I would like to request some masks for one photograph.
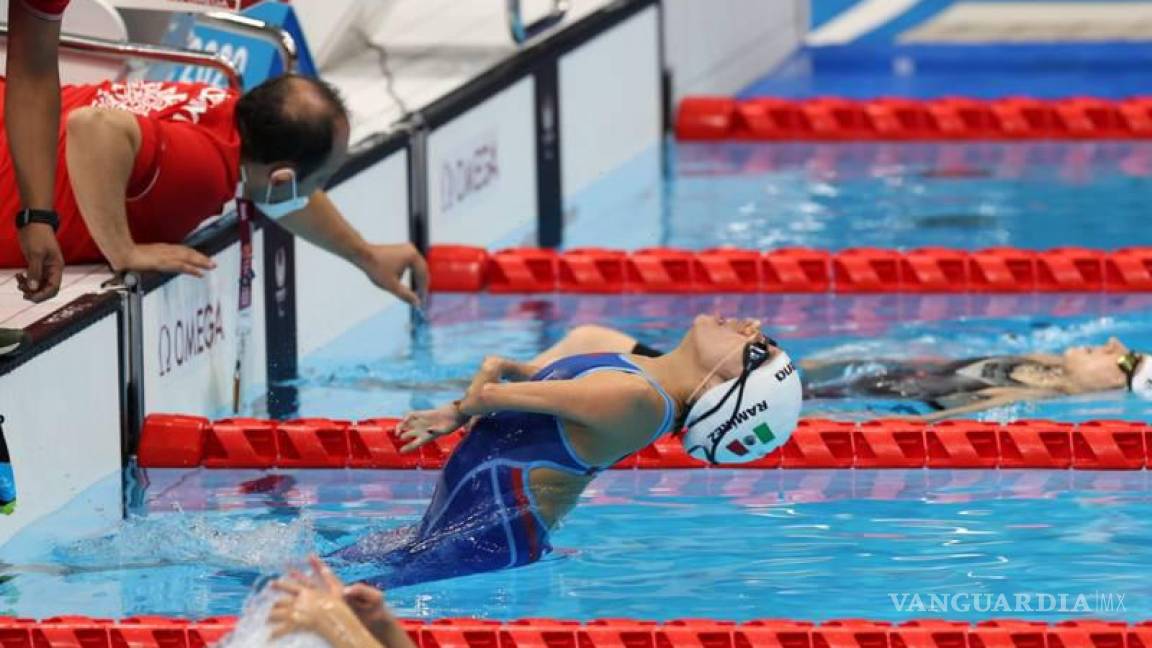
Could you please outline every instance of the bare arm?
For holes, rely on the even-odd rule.
[[[364,626],[381,645],[387,648],[416,648],[415,644],[398,619],[383,605],[381,596],[380,603],[370,603],[367,609],[362,611],[353,605],[353,609],[358,615]],[[371,592],[375,592],[375,596],[380,596],[379,592],[366,585],[358,584],[347,588],[345,596],[346,600],[356,601],[356,597],[372,596]]]
[[[504,380],[521,381],[528,380],[540,369],[533,365],[498,356],[489,356],[484,359],[479,370],[474,375],[469,387],[468,394],[480,389],[486,384],[499,382]]]
[[[324,191],[318,190],[311,195],[307,207],[280,219],[278,223],[294,234],[351,263],[362,270],[376,285],[413,306],[421,306],[420,294],[427,288],[428,272],[425,261],[411,244],[377,245],[368,243],[343,216]],[[416,291],[403,284],[402,277],[407,270],[412,272],[415,283]]]
[[[91,236],[114,271],[148,270],[189,273],[198,276],[215,265],[211,259],[186,246],[161,244],[138,245],[133,241],[128,223],[125,195],[141,140],[139,125],[132,114],[117,110],[89,107],[72,111],[67,120],[66,162],[76,201]]]
[[[363,238],[343,217],[324,191],[317,190],[310,196],[307,207],[284,217],[277,222],[292,233],[329,252],[350,262],[355,263],[367,253],[369,245]]]
[[[7,84],[4,109],[9,151],[13,162],[22,209],[53,210],[60,111],[60,96],[58,62],[59,21],[46,19],[33,13],[19,0],[12,0],[8,10],[9,30],[7,68]],[[45,223],[30,223],[18,229],[17,237],[28,271],[17,276],[18,285],[26,300],[41,302],[56,296],[62,282],[64,259],[52,227]]]
[[[128,225],[125,196],[135,158],[141,144],[141,132],[133,116],[125,112],[107,109],[85,108],[71,113],[67,123],[66,162],[78,205],[87,227],[98,247],[115,270],[125,270],[134,244]]]
[[[517,411],[553,415],[563,420],[576,423],[594,431],[604,431],[627,427],[649,428],[659,423],[663,415],[663,402],[657,403],[649,386],[638,377],[616,372],[602,372],[574,379],[515,383],[488,383],[470,391],[458,406],[461,412],[469,416],[480,415],[498,411]]]
[[[439,437],[453,432],[464,426],[470,419],[474,420],[474,414],[466,412],[462,405],[471,395],[482,392],[485,388],[499,383],[504,380],[522,381],[530,379],[538,370],[535,366],[496,356],[487,356],[472,378],[464,398],[441,406],[435,409],[410,412],[398,425],[397,432],[402,440],[406,441],[400,452],[413,451]]]
[[[22,203],[26,208],[47,210],[53,208],[53,199],[60,114],[60,86],[58,68],[58,44],[60,32],[60,21],[45,19],[34,14],[19,0],[9,2],[9,27],[7,69],[7,90],[4,109],[10,151],[15,169]]]
[[[407,442],[401,451],[409,452],[457,429],[471,418],[498,411],[517,411],[552,415],[566,422],[582,426],[590,432],[615,432],[621,429],[650,429],[659,424],[664,414],[664,402],[642,378],[616,372],[603,372],[571,380],[501,382],[504,377],[528,379],[537,371],[534,366],[493,357],[488,359],[474,377],[465,398],[434,410],[412,412],[396,428],[400,438]]]

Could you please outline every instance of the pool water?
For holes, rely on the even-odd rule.
[[[1123,609],[1091,609],[1089,616],[1141,620],[1152,613],[1144,567],[1152,557],[1147,473],[964,471],[614,471],[600,477],[552,540],[558,551],[537,566],[390,591],[390,602],[405,616],[714,618],[985,618],[979,609],[933,612],[900,610],[892,596],[942,593],[1123,594]],[[456,398],[486,354],[528,359],[583,322],[619,327],[656,348],[671,349],[697,312],[757,316],[797,360],[953,358],[1060,351],[1070,346],[1100,344],[1113,334],[1135,349],[1152,349],[1152,295],[881,295],[533,296],[435,295],[424,320],[399,339],[381,334],[398,309],[364,323],[306,359],[300,380],[284,387],[296,391],[300,415],[353,419],[402,415]],[[663,221],[645,236],[653,243],[686,247],[814,245],[818,247],[951,245],[972,248],[1000,244],[1045,247],[1075,243],[1097,248],[1150,243],[1144,206],[1152,146],[1082,142],[1070,145],[886,146],[688,146],[678,149],[674,178],[658,192],[637,191],[643,201],[663,200]],[[409,525],[421,516],[436,480],[434,472],[152,470],[132,475],[132,518],[116,529],[78,539],[69,509],[43,520],[0,549],[0,616],[167,614],[192,617],[236,613],[252,587],[313,551],[329,551],[369,532]],[[1151,420],[1152,404],[1118,391],[989,410],[979,417],[1000,421],[1022,418]],[[907,411],[905,401],[857,399],[806,402],[806,414],[858,420]],[[617,179],[592,192],[621,192]],[[264,415],[265,403],[252,403],[247,414]],[[1028,618],[1064,618],[1071,613],[1057,611]]]
[[[373,356],[363,350],[372,348],[375,328],[369,322],[307,362],[296,388],[300,391],[301,415],[358,419],[397,415],[457,399],[485,355],[492,354],[527,360],[558,340],[575,325],[591,323],[616,327],[659,349],[672,349],[696,313],[714,313],[760,317],[768,333],[783,344],[795,360],[860,360],[861,366],[877,359],[958,358],[1059,352],[1073,346],[1102,344],[1114,335],[1134,349],[1152,349],[1152,295],[902,295],[552,296],[434,295],[427,323],[416,328],[401,349]],[[999,421],[1038,417],[1069,421],[1115,418],[1152,421],[1152,403],[1119,390],[1062,399],[999,408],[979,416]],[[914,403],[881,399],[857,398],[806,402],[805,414],[860,419],[907,412]]]
[[[755,249],[807,246],[836,250],[864,246],[908,249],[927,245],[971,249],[1004,245],[1037,250],[1074,245],[1104,250],[1152,244],[1147,205],[1152,192],[1152,142],[1063,142],[917,144],[877,143],[852,144],[690,143],[676,146],[674,173],[667,188],[662,244],[695,250],[724,245]]]
[[[1078,615],[1136,620],[1152,615],[1152,588],[1142,569],[1152,558],[1152,522],[1145,513],[1152,500],[1146,473],[1014,471],[618,471],[601,475],[554,538],[555,553],[530,567],[393,590],[388,599],[400,614],[413,617],[476,616],[485,618],[708,617],[741,620],[770,617],[903,619],[910,614],[897,608],[892,595],[985,595],[1122,593],[1124,609],[1095,607]],[[24,558],[68,568],[65,574],[21,573],[0,588],[0,614],[35,616],[77,612],[110,616],[151,613],[196,617],[237,612],[254,583],[314,549],[322,550],[347,537],[415,522],[431,494],[436,472],[332,471],[278,471],[274,477],[255,471],[200,471],[152,470],[144,516],[113,535]],[[949,610],[920,615],[978,620],[980,612]],[[164,565],[110,570],[119,560],[140,564],[142,555]],[[1068,611],[1029,615],[1035,619],[1069,617]]]

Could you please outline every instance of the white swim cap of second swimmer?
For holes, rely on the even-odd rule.
[[[750,462],[764,457],[787,441],[798,424],[802,400],[802,388],[799,375],[788,355],[781,350],[774,350],[776,355],[747,375],[729,380],[706,391],[690,410],[682,443],[690,456],[714,464],[734,464]]]

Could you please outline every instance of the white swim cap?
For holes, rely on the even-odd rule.
[[[741,387],[741,377],[729,380],[708,390],[692,407],[687,418],[688,425],[682,440],[686,452],[695,458],[715,464],[733,464],[750,462],[764,457],[787,441],[797,425],[802,401],[802,389],[799,375],[787,354],[781,350],[770,361],[748,374]]]
[[[1134,393],[1146,399],[1152,399],[1152,360],[1150,360],[1148,355],[1140,355],[1136,363],[1129,382],[1129,389]]]

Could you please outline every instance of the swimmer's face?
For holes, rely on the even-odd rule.
[[[763,338],[759,320],[748,318],[740,318],[730,319],[720,315],[709,315],[703,314],[696,317],[689,335],[703,366],[707,368],[717,367],[713,379],[717,384],[739,376],[743,368],[743,348],[749,342]]]
[[[1072,347],[1066,350],[1063,355],[1066,373],[1073,381],[1085,388],[1098,391],[1121,388],[1126,385],[1126,377],[1117,364],[1117,359],[1130,351],[1127,347],[1113,336],[1105,345]]]

